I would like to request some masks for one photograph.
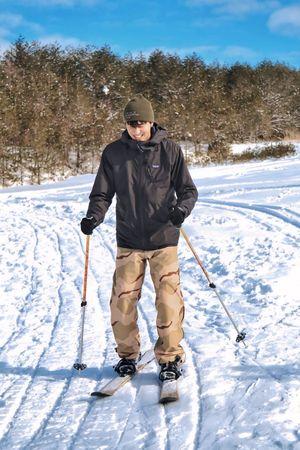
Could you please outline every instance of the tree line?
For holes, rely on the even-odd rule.
[[[124,105],[135,93],[142,92],[153,104],[157,122],[168,129],[171,137],[179,141],[190,141],[196,149],[205,142],[212,151],[225,143],[267,140],[280,140],[299,132],[300,122],[300,74],[298,70],[282,63],[262,62],[255,67],[239,63],[229,66],[216,63],[208,65],[196,54],[182,57],[157,50],[147,57],[142,54],[134,56],[130,54],[120,57],[107,46],[99,48],[90,47],[62,49],[59,44],[43,45],[38,42],[28,42],[20,38],[0,57],[0,174],[2,186],[25,182],[40,183],[45,175],[81,173],[88,168],[94,171],[98,165],[100,153],[105,144],[118,137],[124,126],[122,114]]]

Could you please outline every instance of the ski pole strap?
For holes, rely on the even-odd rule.
[[[87,235],[86,240],[85,262],[84,274],[83,285],[83,291],[81,307],[82,307],[86,306],[87,302],[86,303],[87,284],[88,269],[89,253],[90,239],[90,235]]]

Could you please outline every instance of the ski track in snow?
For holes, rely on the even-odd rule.
[[[22,387],[19,392],[24,394],[20,396],[20,401],[14,405],[15,411],[10,426],[11,428],[14,424],[13,421],[17,416],[25,401],[27,394],[32,386],[33,381],[35,378],[38,368],[39,364],[42,359],[47,348],[47,343],[45,347],[42,351],[40,357],[38,354],[34,355],[28,355],[35,357],[32,361],[32,365],[36,365],[36,367],[29,368],[25,368],[23,371],[29,375],[25,378],[24,376],[24,383],[22,383]],[[15,337],[14,341],[18,342],[22,338],[21,344],[27,343],[25,338],[24,340],[24,335],[26,335],[26,324],[34,313],[34,301],[32,310],[27,309],[21,318],[22,318],[22,324],[20,324],[20,319],[19,322],[18,332]],[[13,343],[13,345],[7,345],[7,348],[4,348],[6,358],[14,349],[18,344]],[[43,295],[40,288],[33,291],[34,296]],[[10,391],[10,389],[15,390],[15,384],[20,384],[21,378],[8,389],[6,393]],[[22,356],[32,350],[28,347],[23,349]],[[55,329],[57,320],[59,313],[59,308],[54,322],[53,330]],[[33,337],[32,340],[34,342],[39,343],[38,337]],[[15,361],[15,365],[19,363],[19,357]],[[51,341],[54,330],[50,335],[50,343]],[[37,278],[35,285],[38,285],[38,276],[35,277]],[[29,356],[27,359],[28,360],[32,359]],[[17,394],[14,398],[18,399]],[[9,439],[7,437],[4,442]],[[7,434],[9,434],[10,429],[9,429]],[[34,316],[33,318],[33,325],[34,323]],[[38,269],[36,271],[38,275]],[[39,239],[36,240],[39,242]],[[27,329],[30,330],[30,327]]]
[[[1,191],[0,197],[5,225],[0,233],[1,289],[0,392],[0,449],[135,449],[139,448],[173,450],[208,449],[300,449],[299,412],[299,330],[298,325],[300,312],[295,285],[299,277],[299,187],[295,175],[295,168],[300,163],[300,157],[257,164],[209,169],[194,169],[193,173],[199,188],[199,200],[185,228],[230,311],[240,327],[247,330],[247,348],[235,345],[235,331],[207,283],[186,244],[181,238],[179,248],[182,285],[186,305],[185,340],[186,361],[184,375],[180,382],[180,402],[163,406],[158,404],[157,365],[153,362],[111,398],[95,399],[89,395],[113,374],[112,366],[117,360],[110,323],[109,301],[116,249],[114,207],[108,212],[105,222],[94,233],[91,243],[83,360],[89,367],[80,373],[71,368],[78,357],[81,320],[81,299],[85,244],[85,238],[79,231],[79,222],[85,211],[93,177],[72,180],[62,184]],[[156,341],[154,291],[148,270],[138,308],[143,351],[152,347]]]

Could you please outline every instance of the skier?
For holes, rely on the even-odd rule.
[[[167,132],[154,121],[154,112],[151,104],[142,94],[138,94],[128,102],[124,110],[124,116],[126,129],[119,140],[112,142],[103,150],[100,166],[90,196],[90,200],[86,216],[81,221],[81,231],[88,236],[102,222],[115,194],[116,194],[116,221],[117,249],[116,264],[110,303],[111,311],[111,324],[117,346],[116,350],[121,360],[114,368],[120,376],[133,375],[136,370],[136,364],[140,354],[140,339],[137,321],[137,303],[140,298],[147,263],[149,263],[150,271],[156,294],[157,318],[156,322],[158,337],[154,350],[160,369],[159,378],[163,381],[167,379],[177,379],[181,374],[180,367],[186,357],[180,342],[183,337],[184,304],[180,284],[177,249],[180,227],[195,205],[198,194],[185,163],[182,151],[179,145],[167,138]]]

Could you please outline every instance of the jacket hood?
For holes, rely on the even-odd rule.
[[[126,129],[122,134],[121,139],[121,141],[126,143],[127,145],[131,147],[135,147],[137,146],[143,150],[154,150],[155,146],[160,143],[163,139],[166,139],[168,134],[167,131],[156,123],[154,123],[152,128],[151,131],[151,135],[152,133],[150,140],[143,142],[138,141],[131,139]]]

